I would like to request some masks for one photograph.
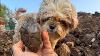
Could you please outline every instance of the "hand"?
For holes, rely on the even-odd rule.
[[[24,46],[22,41],[17,42],[19,43],[14,44],[12,48],[13,52],[13,56],[58,56],[54,51],[51,46],[51,44],[49,40],[48,32],[47,31],[43,31],[42,33],[42,37],[43,45],[41,49],[40,47],[40,51],[39,49],[37,53],[36,53],[25,51],[24,53],[22,50],[23,46]]]

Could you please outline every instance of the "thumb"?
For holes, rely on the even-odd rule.
[[[19,42],[13,45],[12,48],[14,56],[17,56],[23,52],[22,50],[23,46],[23,42],[21,41],[19,41]]]
[[[43,44],[43,48],[52,48],[51,45],[50,41],[49,40],[49,36],[47,31],[45,29],[42,33],[42,38]]]

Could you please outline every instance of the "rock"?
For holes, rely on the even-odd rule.
[[[38,23],[36,23],[35,19],[31,17],[30,18],[25,20],[26,21],[22,23],[24,24],[22,25],[20,30],[19,30],[21,35],[21,39],[26,47],[31,51],[33,52],[37,52],[40,47],[40,45],[42,42],[40,31],[40,27]]]

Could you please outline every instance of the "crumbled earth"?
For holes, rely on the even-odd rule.
[[[79,24],[77,28],[78,29],[76,29],[72,32],[70,32],[70,36],[66,36],[66,38],[61,42],[68,42],[73,41],[75,43],[74,47],[71,47],[71,55],[69,56],[100,56],[100,13],[97,12],[94,14],[82,12],[79,12],[78,14]],[[11,50],[12,42],[12,37],[14,33],[13,31],[6,31],[4,32],[0,32],[0,56],[11,56],[12,52]],[[69,38],[72,37],[72,39]]]
[[[13,37],[12,37],[14,33],[14,31],[2,31],[4,32],[0,32],[0,56],[12,56],[12,49],[11,51]]]
[[[74,36],[75,36],[75,48],[74,46],[71,50],[71,56],[100,56],[100,13],[97,13],[97,12],[94,14],[87,13],[81,12],[79,14],[78,12],[79,25],[77,29],[73,32],[70,33]]]

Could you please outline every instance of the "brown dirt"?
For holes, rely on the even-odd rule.
[[[0,56],[11,56],[12,52],[11,50],[12,42],[13,37],[12,37],[14,33],[14,31],[3,31],[5,32],[0,32]]]
[[[94,14],[87,13],[81,12],[79,14],[78,12],[79,25],[77,29],[73,32],[72,33],[70,33],[74,35],[76,40],[75,42],[75,46],[76,47],[72,48],[72,52],[71,56],[100,56],[100,13],[97,13],[97,12]]]

